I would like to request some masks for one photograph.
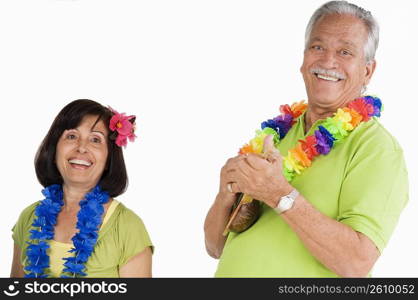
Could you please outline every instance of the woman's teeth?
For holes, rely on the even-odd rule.
[[[84,160],[76,159],[73,159],[69,160],[69,163],[74,164],[88,166],[88,167],[91,166],[92,163]]]

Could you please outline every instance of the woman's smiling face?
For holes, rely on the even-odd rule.
[[[56,165],[63,179],[64,185],[76,185],[80,187],[89,189],[95,186],[101,178],[106,165],[108,154],[108,147],[107,143],[108,135],[108,130],[102,120],[97,121],[98,116],[90,115],[86,115],[82,120],[78,127],[73,129],[65,130],[58,141],[56,152]]]

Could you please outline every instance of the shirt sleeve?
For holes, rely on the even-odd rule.
[[[144,224],[139,216],[129,209],[126,209],[122,214],[120,218],[119,230],[119,234],[121,243],[121,258],[119,264],[120,267],[124,265],[133,257],[143,251],[146,247],[150,247],[153,252],[154,248]]]
[[[408,200],[408,177],[402,150],[400,148],[388,149],[376,146],[374,151],[363,151],[363,153],[357,153],[348,166],[348,170],[342,185],[340,197],[339,215],[337,220],[351,227],[356,231],[362,233],[372,240],[381,253],[384,249],[398,221],[400,215]]]
[[[34,211],[38,203],[38,202],[32,204],[23,210],[20,215],[15,225],[13,226],[12,231],[12,237],[15,243],[16,244],[22,249],[24,248],[26,239],[29,235],[29,231],[31,227],[33,218],[34,216]]]

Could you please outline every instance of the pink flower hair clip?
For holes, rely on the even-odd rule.
[[[113,132],[110,137],[113,141],[114,139],[117,146],[122,147],[127,147],[127,141],[133,142],[136,138],[135,134],[136,124],[135,125],[136,115],[127,116],[123,113],[119,113],[113,109],[109,105],[109,109],[113,114],[113,115],[110,121],[109,126],[110,130]]]

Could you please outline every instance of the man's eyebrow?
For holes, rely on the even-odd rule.
[[[350,41],[344,40],[340,40],[342,39],[338,40],[340,43],[347,45],[356,49],[357,49],[357,45]]]
[[[315,37],[311,39],[310,38],[309,43],[316,42],[321,42],[322,41],[319,37]]]
[[[338,42],[345,45],[349,46],[356,49],[358,48],[356,44],[352,42],[347,40],[339,39]],[[312,37],[314,38],[310,39],[309,43],[316,42],[322,42],[322,39],[318,37]]]
[[[322,42],[322,40],[318,37],[314,37],[310,39],[309,38],[308,45],[309,45],[315,42]]]

